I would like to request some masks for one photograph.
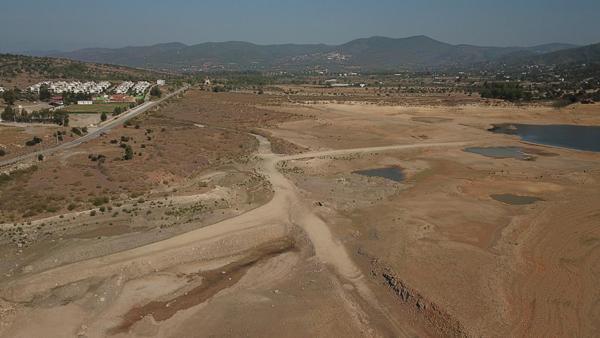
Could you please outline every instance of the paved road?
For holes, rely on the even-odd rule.
[[[115,118],[104,123],[97,129],[79,138],[56,146],[2,161],[0,161],[0,167],[12,165],[22,161],[31,160],[40,155],[48,156],[54,153],[76,147],[84,143],[94,139],[107,132],[117,126],[121,125],[142,113],[147,111],[168,99],[183,92],[189,88],[188,86],[184,86],[184,87],[174,92],[169,94],[157,101],[149,101],[129,110]]]

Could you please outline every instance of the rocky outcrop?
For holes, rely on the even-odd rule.
[[[377,282],[382,283],[392,292],[400,303],[412,314],[421,321],[425,323],[428,328],[443,337],[468,337],[467,331],[458,319],[455,318],[441,307],[423,295],[416,289],[410,286],[395,272],[384,263],[375,258],[370,257],[371,271],[371,275]],[[369,256],[363,252],[360,252],[363,256]]]

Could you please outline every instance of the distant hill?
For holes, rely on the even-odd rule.
[[[544,54],[533,57],[529,57],[526,61],[533,63],[550,65],[555,64],[588,63],[600,63],[600,43],[582,47],[567,49]]]
[[[64,59],[45,57],[38,57],[8,54],[0,54],[0,86],[9,87],[29,85],[43,80],[58,79],[83,80],[95,80],[146,79],[148,80],[167,77],[170,75],[147,70],[135,69],[130,67],[84,62]]]
[[[495,60],[507,55],[518,52],[528,55],[533,55],[543,52],[559,50],[563,48],[570,48],[574,45],[560,44],[554,44],[529,47],[485,47],[470,45],[454,45],[438,41],[426,36],[417,36],[401,39],[394,39],[382,37],[376,37],[354,40],[337,48],[345,54],[352,55],[351,63],[357,66],[373,69],[381,68],[388,69],[406,68],[411,69],[458,67],[466,65]]]
[[[89,62],[106,63],[145,68],[183,71],[206,70],[286,70],[323,69],[398,70],[402,69],[411,70],[437,69],[447,67],[458,67],[478,63],[494,61],[511,55],[515,57],[530,57],[575,47],[567,44],[549,44],[531,47],[486,47],[467,45],[454,45],[438,41],[426,36],[416,36],[398,39],[382,37],[374,37],[354,40],[338,46],[319,44],[300,44],[260,45],[244,42],[227,42],[205,43],[190,46],[180,43],[171,43],[142,47],[129,47],[114,49],[100,48],[84,49],[63,53],[50,52],[47,56],[59,57]]]

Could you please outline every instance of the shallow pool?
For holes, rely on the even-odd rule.
[[[356,174],[369,177],[380,177],[391,180],[396,182],[400,182],[405,179],[405,175],[401,168],[393,166],[391,167],[378,168],[372,169],[355,171],[352,173]]]
[[[532,157],[525,153],[521,147],[471,147],[463,149],[467,152],[482,155],[488,157],[501,159],[510,158],[520,159],[523,160],[531,158]]]
[[[564,125],[542,125],[520,124],[499,124],[494,126],[489,130],[495,133],[500,133],[514,135],[518,135],[522,140],[534,143],[587,151],[600,152],[600,126]]]
[[[512,205],[527,205],[532,204],[539,201],[543,201],[543,199],[537,197],[531,196],[524,196],[512,194],[496,194],[489,196],[497,201],[507,204]]]

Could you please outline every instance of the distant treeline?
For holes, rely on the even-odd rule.
[[[531,100],[532,96],[530,92],[526,91],[517,83],[512,83],[485,83],[479,90],[480,95],[484,98],[495,99],[501,99],[510,101]]]
[[[2,120],[7,121],[25,123],[52,123],[64,126],[68,126],[69,122],[69,117],[68,113],[61,111],[53,111],[46,109],[29,113],[23,109],[21,112],[11,106],[7,106],[4,110],[0,115]]]

